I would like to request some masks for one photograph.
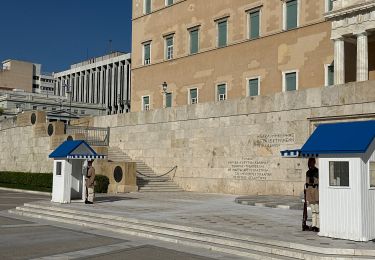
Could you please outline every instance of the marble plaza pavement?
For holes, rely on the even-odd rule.
[[[102,229],[112,229],[120,232],[182,244],[208,248],[212,250],[257,259],[375,259],[375,242],[369,242],[365,243],[320,237],[315,232],[301,232],[302,210],[294,210],[288,204],[297,206],[299,199],[291,197],[279,197],[283,204],[272,203],[277,197],[258,196],[242,197],[251,203],[235,203],[237,196],[231,195],[184,192],[164,193],[132,193],[117,195],[101,195],[97,197],[95,205],[86,205],[81,202],[76,202],[62,205],[44,201],[29,203],[9,211],[15,214]],[[263,207],[270,204],[272,207]]]

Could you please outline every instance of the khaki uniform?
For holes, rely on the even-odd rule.
[[[87,195],[87,200],[91,202],[93,202],[94,198],[94,194],[95,178],[95,168],[91,166],[91,167],[88,168],[88,170],[85,181],[86,180]]]
[[[306,191],[306,199],[309,203],[311,208],[312,214],[312,226],[315,227],[319,228],[320,226],[319,211],[319,172],[317,168],[311,168],[313,169],[309,169],[306,173],[306,182],[307,186]]]

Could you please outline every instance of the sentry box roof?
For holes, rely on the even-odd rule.
[[[317,157],[321,154],[362,154],[366,152],[375,137],[375,120],[365,121],[350,122],[326,124],[319,125],[301,149],[281,151],[282,157]]]
[[[91,148],[89,144],[88,144],[83,140],[75,140],[73,141],[66,141],[56,148],[49,156],[49,158],[59,159],[63,158],[70,159],[103,159],[106,157],[103,155],[97,154],[94,149]]]

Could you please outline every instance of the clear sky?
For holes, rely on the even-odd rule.
[[[112,50],[131,52],[131,0],[0,0],[0,60],[15,59],[29,61],[42,64],[42,70],[46,72],[54,72],[68,69],[70,64],[76,63],[92,57],[104,55],[109,52],[109,40],[112,40]]]

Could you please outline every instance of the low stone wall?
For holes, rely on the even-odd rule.
[[[24,126],[20,127],[14,127],[0,130],[0,171],[11,171],[32,172],[36,173],[43,172],[53,172],[53,160],[47,158],[52,150],[50,150],[50,137],[47,135],[37,135],[39,132],[37,126]]]
[[[134,159],[140,159],[144,161],[159,174],[163,174],[176,165],[178,166],[176,173],[171,177],[186,190],[191,191],[240,194],[266,194],[299,195],[303,188],[307,163],[307,159],[281,159],[279,150],[300,148],[311,134],[316,124],[341,121],[375,119],[375,81],[337,86],[284,93],[269,96],[250,97],[237,100],[202,104],[119,115],[96,117],[89,124],[99,127],[111,127],[110,146],[117,146]]]

